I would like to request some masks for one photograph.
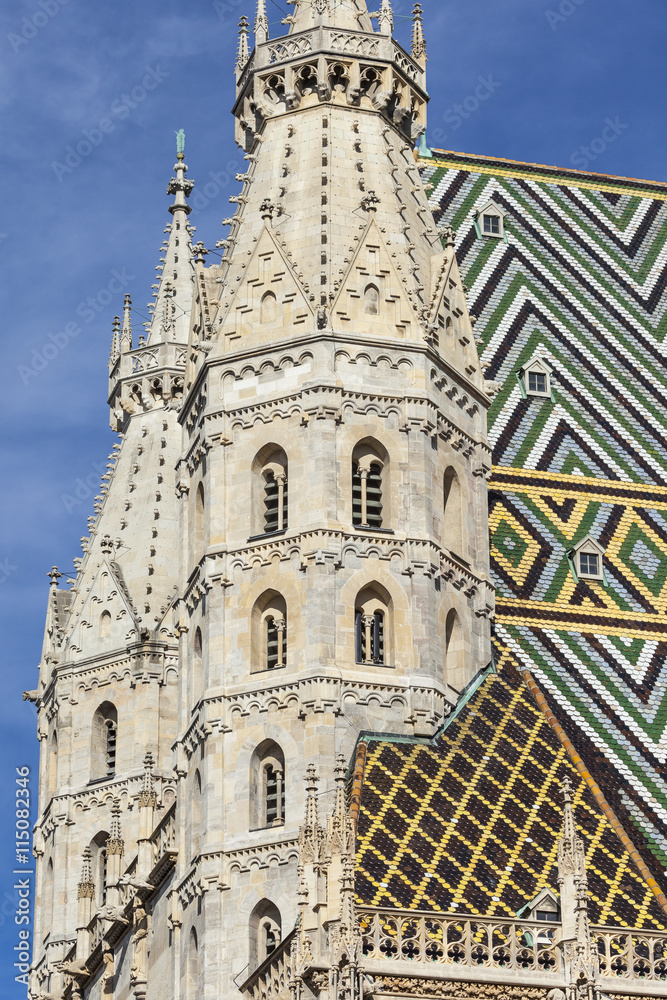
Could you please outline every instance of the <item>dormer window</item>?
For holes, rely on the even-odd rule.
[[[479,238],[491,237],[498,239],[505,239],[504,221],[505,215],[504,211],[492,200],[481,208],[474,212],[475,227]]]
[[[552,392],[552,378],[553,370],[544,357],[535,356],[519,371],[518,375],[525,397],[542,397],[551,398]]]
[[[578,579],[595,580],[604,581],[604,558],[605,550],[596,539],[588,535],[571,550],[569,556]]]

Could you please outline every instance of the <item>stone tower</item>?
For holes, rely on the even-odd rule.
[[[425,48],[419,6],[415,10],[412,54],[394,41],[391,2],[371,16],[363,0],[297,0],[286,36],[270,40],[264,0],[259,0],[252,55],[243,18],[237,63],[236,138],[248,164],[221,263],[207,267],[205,246],[190,246],[182,152],[169,190],[175,197],[154,314],[145,342],[133,348],[128,316],[115,328],[111,364],[111,418],[122,439],[73,590],[53,587],[38,699],[43,752],[39,831],[41,913],[35,962],[43,984],[50,958],[66,958],[68,947],[102,900],[93,870],[110,860],[100,849],[114,819],[112,843],[138,859],[122,885],[137,884],[132,955],[107,943],[109,972],[99,989],[119,996],[230,996],[296,920],[298,839],[305,799],[303,775],[316,762],[326,809],[339,753],[349,760],[361,730],[430,738],[469,681],[491,661],[490,624],[495,599],[488,575],[487,482],[491,462],[486,433],[487,394],[450,233],[437,232],[413,152],[426,121]],[[155,836],[169,839],[173,870],[152,871],[142,845],[175,795],[175,802]],[[82,931],[76,961],[95,945],[94,931]],[[104,772],[103,754],[115,754],[117,774]],[[139,945],[150,907],[150,948]],[[156,758],[154,771],[141,772],[146,750]],[[113,904],[126,903],[125,890],[116,887]]]
[[[331,793],[336,754],[349,758],[360,730],[431,737],[466,683],[491,661],[489,623],[494,599],[488,576],[486,409],[489,405],[450,233],[442,246],[416,166],[414,147],[426,124],[425,53],[418,10],[412,56],[393,39],[391,4],[383,2],[377,32],[363,2],[298,2],[286,37],[268,39],[264,3],[259,3],[252,56],[243,21],[237,66],[236,137],[248,164],[221,264],[205,268],[203,247],[194,247],[197,271],[182,421],[185,441],[178,476],[182,502],[180,735],[177,747],[178,801],[199,803],[178,813],[181,870],[204,890],[200,901],[179,894],[179,934],[197,942],[200,975],[240,982],[266,953],[268,939],[295,924],[297,835],[304,812],[304,772],[313,760]]]
[[[57,568],[52,573],[38,688],[26,694],[38,707],[38,734],[41,746],[38,819],[33,840],[37,863],[35,942],[37,968],[45,968],[64,957],[78,932],[77,889],[84,849],[90,846],[93,907],[106,903],[105,873],[109,867],[106,845],[112,826],[114,801],[121,801],[123,834],[134,845],[140,835],[139,802],[144,783],[146,753],[155,761],[153,780],[161,806],[174,800],[172,746],[177,733],[178,651],[174,612],[179,577],[179,504],[173,485],[174,468],[181,454],[178,412],[182,398],[193,282],[186,196],[192,186],[181,154],[168,190],[175,196],[162,247],[151,317],[138,341],[132,327],[132,303],[126,295],[123,322],[116,317],[111,344],[109,398],[112,428],[118,432],[82,546],[83,557],[74,561],[78,572],[69,589],[59,589]]]

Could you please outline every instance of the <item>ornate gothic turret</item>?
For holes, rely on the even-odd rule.
[[[260,2],[255,52],[246,52],[247,25],[242,21],[235,110],[236,135],[247,162],[221,262],[206,267],[204,247],[196,247],[196,282],[181,421],[185,435],[178,479],[182,500],[181,655],[180,728],[176,751],[180,801],[201,793],[201,807],[177,812],[183,876],[223,886],[223,917],[208,890],[201,904],[208,940],[220,941],[216,968],[229,989],[255,967],[297,916],[296,884],[319,907],[324,878],[294,869],[297,844],[309,864],[350,832],[339,825],[322,835],[316,816],[316,775],[300,780],[309,760],[317,759],[323,796],[333,791],[337,755],[349,757],[360,729],[432,737],[471,678],[491,662],[490,622],[495,600],[488,576],[487,486],[491,457],[486,435],[487,394],[451,236],[441,243],[415,161],[414,146],[426,123],[425,55],[420,11],[415,11],[415,58],[393,40],[389,1],[373,17],[361,1],[299,0],[283,37],[269,39]],[[349,858],[329,867],[343,910],[353,893]],[[173,920],[200,933],[189,903],[179,891]]]

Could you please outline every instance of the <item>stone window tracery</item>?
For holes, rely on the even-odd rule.
[[[357,664],[386,665],[389,659],[390,609],[390,599],[378,585],[366,589],[359,594],[355,603],[355,657]]]
[[[383,528],[384,514],[383,496],[386,462],[380,448],[369,442],[358,445],[353,452],[352,483],[352,519],[355,526],[367,528]]]
[[[105,702],[95,712],[92,725],[91,767],[91,780],[96,780],[114,778],[116,771],[116,764],[118,729],[118,722],[117,711],[114,705],[109,702]]]
[[[270,740],[266,740],[255,750],[251,763],[250,787],[251,791],[251,809],[250,824],[252,829],[260,829],[284,824],[285,818],[285,763],[283,751],[278,744]]]
[[[270,900],[263,899],[254,909],[251,915],[250,922],[249,965],[253,971],[267,959],[280,945],[282,938],[282,921],[280,911]]]
[[[253,630],[255,634],[253,645],[253,673],[281,669],[287,666],[288,660],[287,607],[284,598],[276,592],[270,590],[257,601],[253,610]]]

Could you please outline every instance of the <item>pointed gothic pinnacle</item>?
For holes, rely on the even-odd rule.
[[[306,793],[307,791],[305,822],[306,827],[315,830],[319,825],[319,821],[317,799],[317,785],[319,781],[319,777],[312,762],[307,768],[306,777]]]
[[[568,776],[563,779],[561,790],[564,803],[564,813],[563,840],[568,843],[573,844],[577,835],[574,819],[572,794],[573,787]]]
[[[412,56],[424,69],[427,60],[426,47],[423,26],[423,13],[421,3],[416,3],[413,10]]]
[[[124,301],[124,307],[123,324],[120,339],[120,349],[121,353],[126,353],[132,350],[132,333],[131,310],[132,304],[130,295],[126,294]]]
[[[90,846],[85,846],[83,853],[83,857],[82,866],[77,895],[79,899],[86,898],[93,898],[94,894],[95,888],[92,876],[92,854]]]
[[[334,773],[336,788],[335,795],[334,816],[339,819],[343,819],[345,815],[345,781],[347,769],[344,755],[342,753],[337,756]]]
[[[268,19],[266,9],[266,0],[258,0],[257,5],[257,11],[255,23],[255,36],[256,46],[265,43],[269,37],[269,30]]]
[[[236,66],[237,72],[240,76],[249,59],[249,46],[248,42],[249,22],[247,17],[243,16],[239,22],[239,38],[237,60]]]
[[[120,799],[115,796],[111,809],[111,820],[109,838],[112,840],[118,840],[122,839],[122,835],[120,821],[121,808],[120,805]]]
[[[120,354],[120,319],[117,315],[113,321],[111,346],[109,364],[110,370],[114,366]]]
[[[391,0],[382,0],[381,8],[378,16],[379,28],[381,34],[392,35],[394,25],[393,12]]]

